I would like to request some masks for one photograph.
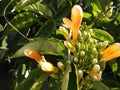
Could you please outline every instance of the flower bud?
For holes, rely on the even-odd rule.
[[[92,67],[92,72],[95,73],[100,71],[100,65],[99,64],[95,64],[93,68]]]
[[[80,81],[83,77],[83,71],[82,70],[78,70],[78,80]]]
[[[74,57],[74,62],[77,63],[78,63],[79,59],[78,61],[78,57]]]
[[[60,70],[64,71],[65,67],[63,63],[62,62],[58,62],[57,65]]]
[[[85,56],[85,51],[80,51],[80,56],[83,57]]]
[[[76,50],[74,46],[69,42],[68,41],[64,41],[64,45],[69,49],[71,50],[69,51],[75,52]]]
[[[63,35],[64,36],[67,41],[69,37],[69,33],[68,32],[64,27],[60,26],[60,30]]]
[[[46,72],[54,72],[56,70],[55,66],[52,66],[54,65],[49,62],[39,62],[40,65],[42,70]]]
[[[98,61],[98,60],[94,58],[92,61],[92,63],[93,65],[99,62]]]

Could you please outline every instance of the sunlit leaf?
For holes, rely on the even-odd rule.
[[[33,41],[20,48],[12,57],[11,55],[11,58],[22,57],[20,56],[25,56],[23,52],[24,52],[25,49],[32,49],[42,54],[46,54],[57,55],[64,55],[64,52],[63,52],[65,49],[61,41],[60,41],[56,39],[37,39]]]
[[[35,23],[39,21],[38,20],[35,14],[34,14],[30,12],[23,12],[25,13],[16,14],[18,15],[14,16],[14,18],[10,21],[13,26],[19,30],[21,30],[21,29],[29,27]],[[14,31],[15,31],[13,27],[12,27],[8,24],[5,29],[5,32],[3,36],[4,37],[10,33]]]
[[[40,70],[42,69],[38,68],[34,70],[33,70],[25,80],[21,83],[19,84],[18,82],[18,85],[17,85],[15,90],[30,90],[30,89],[32,86],[33,85],[38,81],[36,80],[40,80],[38,79],[43,78],[42,83],[41,83],[42,85],[44,81],[49,75],[49,73],[46,73]]]
[[[93,37],[99,40],[104,41],[108,41],[109,43],[113,43],[114,42],[114,38],[107,32],[103,30],[99,29],[93,29],[93,32],[92,37]]]
[[[21,1],[17,3],[17,4],[12,11],[15,11],[20,10],[29,5],[36,3],[38,0],[21,0]]]

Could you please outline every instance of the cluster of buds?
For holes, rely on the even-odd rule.
[[[44,57],[45,56],[42,56],[37,52],[35,50],[29,49],[25,49],[24,52],[25,56],[29,57],[29,58],[33,59],[38,62],[41,67],[42,70],[46,72],[55,72],[56,69],[55,66],[51,63],[47,61],[46,60]]]
[[[70,61],[75,65],[77,66],[78,80],[81,86],[82,84],[83,86],[83,81],[85,86],[86,85],[87,85],[88,81],[95,81],[95,80],[99,81],[101,80],[102,72],[104,69],[105,62],[113,59],[120,56],[120,44],[118,43],[116,43],[112,45],[106,49],[106,48],[108,45],[108,41],[100,42],[99,40],[92,38],[93,31],[92,29],[88,30],[88,29],[86,30],[81,28],[82,29],[79,29],[81,25],[82,20],[83,16],[83,12],[81,7],[78,5],[74,5],[71,11],[71,20],[67,18],[63,18],[63,23],[64,21],[65,26],[67,26],[67,30],[66,27],[61,26],[60,29],[61,33],[62,33],[66,40],[65,42],[64,40],[64,45],[70,50],[72,54],[71,55],[72,59]],[[85,85],[85,81],[86,83]],[[84,75],[85,74],[87,75]]]

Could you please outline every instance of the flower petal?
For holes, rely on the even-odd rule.
[[[71,15],[72,24],[73,38],[73,42],[76,42],[77,41],[78,31],[82,21],[83,16],[83,12],[82,8],[78,5],[76,5],[72,8]]]
[[[42,56],[41,57],[39,53],[31,49],[25,49],[24,52],[25,56],[26,56],[35,60],[38,62],[40,61],[44,61],[44,58]]]
[[[102,61],[103,60],[108,61],[112,59],[116,58],[120,56],[120,43],[117,43],[113,44],[103,51]]]
[[[63,21],[66,26],[68,26],[68,28],[72,29],[72,21],[71,20],[67,18],[63,18]]]

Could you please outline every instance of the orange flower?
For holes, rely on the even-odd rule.
[[[113,44],[103,51],[102,61],[103,60],[104,61],[108,61],[116,58],[120,56],[120,43],[117,43]]]
[[[52,63],[51,65],[51,63],[46,61],[44,57],[45,56],[38,55],[40,54],[35,51],[31,49],[25,49],[24,52],[25,56],[26,56],[35,60],[40,64],[42,70],[46,72],[54,72],[56,69]]]
[[[80,26],[82,21],[83,16],[83,12],[82,8],[78,5],[77,5],[73,6],[73,7],[71,11],[71,20],[67,18],[63,18],[63,22],[71,29],[72,29],[72,34],[73,32],[72,36],[72,39],[75,44],[77,42],[78,32]]]

